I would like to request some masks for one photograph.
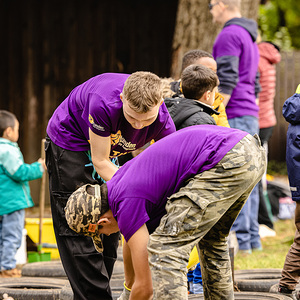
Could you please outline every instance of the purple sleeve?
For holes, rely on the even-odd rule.
[[[170,134],[176,131],[176,128],[174,123],[165,105],[165,103],[163,103],[162,106],[163,106],[162,108],[166,113],[167,116],[163,127],[161,131],[159,132],[155,138],[155,141],[157,141]]]
[[[135,232],[144,224],[149,220],[149,217],[146,210],[145,203],[146,199],[140,199],[130,198],[121,200],[117,211],[116,216],[119,228],[121,233],[124,237],[127,242]]]
[[[106,137],[110,135],[111,133],[111,121],[109,108],[106,106],[105,102],[99,95],[95,94],[91,94],[89,97],[88,116],[88,125],[91,130],[92,131],[96,134],[100,136]]]

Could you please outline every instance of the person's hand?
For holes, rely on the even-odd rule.
[[[124,282],[124,288],[122,292],[122,293],[119,298],[116,299],[118,300],[129,300],[130,296],[130,290],[127,288],[126,287]]]
[[[47,169],[45,162],[45,159],[39,158],[38,161],[42,166],[44,169],[44,170],[48,170]]]

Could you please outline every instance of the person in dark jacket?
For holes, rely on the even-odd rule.
[[[194,64],[198,64],[203,65],[207,67],[217,73],[217,64],[213,57],[210,53],[200,49],[193,49],[185,53],[182,60],[182,65],[181,72],[190,65]],[[181,83],[181,79],[176,81],[172,78],[162,78],[163,88],[163,98],[171,98],[184,97],[182,91]],[[219,112],[219,114],[214,114],[212,115],[217,125],[226,127],[230,127],[228,122],[224,104],[223,103],[224,99],[219,92],[215,92],[215,100],[213,104],[213,109]]]
[[[290,248],[286,257],[280,281],[279,282],[279,287],[278,292],[282,294],[286,294],[295,299],[300,299],[300,295],[299,292],[294,292],[297,284],[299,283],[300,275],[300,141],[300,85],[299,85],[294,95],[286,100],[283,106],[283,115],[286,121],[290,123],[288,128],[287,135],[286,160],[289,182],[292,198],[296,202],[295,217],[295,221],[296,229],[294,241]]]
[[[185,69],[182,74],[181,81],[183,94],[185,98],[178,97],[176,98],[166,98],[164,101],[173,120],[177,130],[190,126],[195,125],[207,124],[210,125],[217,125],[211,114],[220,114],[212,108],[219,81],[217,75],[210,69],[201,65],[191,65]]]

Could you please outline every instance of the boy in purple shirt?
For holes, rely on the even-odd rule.
[[[49,174],[50,196],[54,229],[61,259],[74,293],[74,299],[86,300],[103,299],[112,299],[109,282],[117,255],[116,251],[118,246],[119,238],[119,233],[102,237],[106,250],[101,254],[96,251],[90,238],[81,236],[69,229],[64,216],[64,207],[71,193],[84,184],[100,184],[111,179],[118,168],[111,160],[130,151],[140,148],[153,139],[158,140],[175,131],[175,126],[162,100],[161,83],[159,77],[149,72],[136,72],[131,75],[123,74],[105,73],[92,78],[75,88],[56,110],[50,120],[47,128],[46,151],[46,161]]]
[[[96,186],[86,185],[77,190],[69,199],[65,209],[67,222],[72,229],[79,233],[91,236],[98,251],[103,251],[100,234],[108,235],[120,230],[125,239],[123,250],[125,276],[124,291],[119,299],[152,299],[153,293],[155,299],[187,299],[186,270],[190,253],[194,246],[199,243],[201,264],[203,271],[205,299],[233,299],[233,290],[227,241],[230,228],[252,189],[262,176],[266,167],[265,152],[258,139],[240,130],[208,125],[197,125],[182,129],[157,142],[119,169],[110,181],[100,187]]]

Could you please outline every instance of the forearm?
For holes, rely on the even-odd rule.
[[[126,286],[131,289],[134,283],[135,276],[132,261],[130,250],[126,242],[124,242],[123,249],[123,258],[124,266],[125,282]]]
[[[130,299],[133,300],[148,299],[152,299],[153,295],[153,291],[151,273],[148,260],[147,244],[149,239],[149,235],[148,230],[145,224],[136,231],[128,241],[127,245],[130,251],[132,266],[134,270],[134,282],[132,286]]]
[[[142,299],[145,300],[149,300],[153,299],[152,288],[153,287],[149,288],[143,284],[139,284],[136,282],[135,282],[131,290],[130,297],[129,299],[132,300],[138,300]],[[150,291],[151,289],[151,293]]]
[[[118,169],[119,168],[115,165],[109,160],[104,159],[102,160],[95,160],[92,158],[94,166],[98,174],[106,181],[110,180],[116,172]]]

